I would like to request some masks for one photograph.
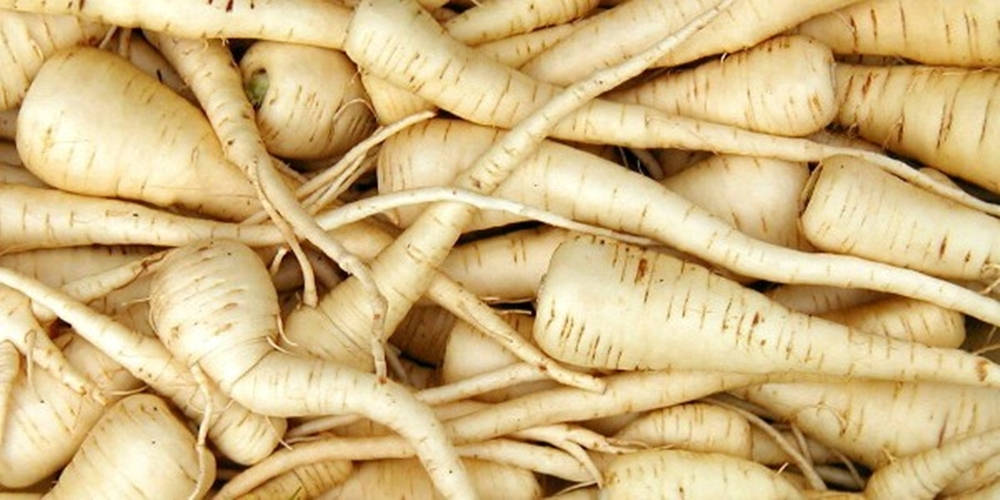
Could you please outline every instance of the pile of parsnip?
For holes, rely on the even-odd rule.
[[[1000,498],[1000,337],[1000,0],[0,0],[0,498],[145,499],[455,499]]]

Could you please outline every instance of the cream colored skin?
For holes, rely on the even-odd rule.
[[[486,337],[464,322],[458,322],[449,334],[448,343],[440,369],[441,383],[451,383],[511,365],[519,361],[515,356],[494,341]],[[518,397],[525,394],[558,386],[554,382],[546,380],[518,385],[480,395],[475,399],[487,402],[499,402]],[[533,324],[533,317],[522,314],[508,314],[503,317],[522,336],[529,338]]]
[[[494,194],[587,222],[656,239],[720,267],[747,276],[778,282],[838,286],[847,284],[910,296],[979,317],[987,310],[997,308],[995,302],[969,290],[915,273],[846,256],[805,253],[765,243],[747,236],[654,181],[593,156],[553,142],[544,142],[536,155],[524,162]],[[379,155],[379,190],[391,191],[428,183],[444,185],[454,179],[466,160],[484,151],[495,138],[498,131],[453,120],[431,120],[387,141]],[[483,214],[471,227],[489,227],[496,223]],[[962,295],[962,300],[942,300],[941,293]],[[402,223],[412,222],[400,213]],[[925,285],[915,286],[913,280],[923,281]],[[504,214],[502,223],[511,221]]]
[[[359,76],[369,97],[379,123],[383,125],[388,125],[416,113],[435,110],[434,104],[415,95],[362,69]]]
[[[826,251],[852,254],[951,279],[991,281],[996,275],[989,265],[1000,263],[1000,239],[992,236],[1000,233],[1000,222],[995,218],[955,204],[935,195],[914,187],[859,160],[837,156],[824,162],[821,169],[813,174],[808,191],[804,192],[801,230],[815,246]]]
[[[260,207],[251,184],[237,168],[225,160],[218,140],[199,109],[124,60],[107,52],[84,47],[60,53],[49,59],[38,74],[19,112],[17,146],[26,167],[49,185],[75,193],[140,200],[164,207],[177,207],[228,220],[237,220],[255,213]]]
[[[449,333],[456,322],[456,318],[445,310],[437,306],[417,306],[411,309],[400,323],[389,340],[394,345],[398,347],[408,355],[420,361],[434,365],[439,365],[443,359]]]
[[[317,0],[301,0],[293,3],[277,0],[233,1],[184,0],[172,2],[168,9],[158,0],[76,0],[54,3],[47,0],[2,0],[0,8],[47,14],[68,14],[119,26],[152,30],[183,38],[236,38],[261,39],[320,46],[337,49],[342,47],[347,25],[350,19],[350,10],[336,2]]]
[[[10,396],[6,422],[0,436],[0,485],[10,488],[22,488],[33,484],[55,473],[69,461],[90,429],[107,408],[92,399],[77,394],[44,371],[34,370],[31,384],[27,382],[25,367],[22,362]],[[141,387],[141,383],[124,369],[92,345],[78,336],[56,338],[69,361],[106,393],[112,403],[124,393]]]
[[[565,0],[556,2],[532,0],[485,0],[466,10],[457,16],[445,22],[443,26],[450,36],[469,45],[474,45],[530,32],[537,28],[565,23],[578,19],[597,7],[599,0]]]
[[[716,3],[710,0],[687,0],[681,1],[643,0],[623,3],[594,17],[594,21],[523,66],[525,72],[540,80],[556,84],[565,85],[588,74],[597,69],[610,66],[637,53],[667,32],[675,31],[687,21]],[[791,0],[742,0],[660,61],[658,65],[673,66],[714,54],[735,52],[755,45],[815,15],[831,11],[848,4],[854,0],[821,0],[805,4]],[[616,43],[595,43],[595,40],[608,40],[613,38]]]
[[[628,442],[640,441],[654,448],[664,447],[679,448],[691,451],[721,453],[746,459],[752,459],[754,445],[751,425],[747,420],[731,410],[707,403],[691,403],[654,411],[634,421],[616,434],[615,438]]]
[[[470,242],[456,247],[441,266],[440,270],[480,297],[489,302],[517,302],[531,300],[535,295],[552,254],[560,244],[574,235],[569,231],[553,228],[539,228],[523,230]],[[497,269],[503,269],[499,275]]]
[[[277,476],[240,497],[243,500],[300,499],[304,500],[318,497],[325,492],[345,481],[355,469],[351,461],[343,460],[335,460],[301,466]]]
[[[127,52],[123,55],[135,66],[164,84],[189,101],[196,101],[193,94],[176,71],[156,49],[136,33],[133,33],[128,43]]]
[[[195,437],[184,423],[173,414],[171,409],[160,397],[144,394],[128,397],[109,408],[89,433],[53,488],[44,498],[57,499],[68,498],[99,498],[174,499],[199,498],[206,493],[215,477],[215,458],[209,451],[201,454],[197,451]],[[207,474],[205,484],[198,484],[199,464],[203,464]]]
[[[605,485],[601,488],[598,498],[603,499],[634,498],[657,499],[710,498],[731,498],[736,496],[748,499],[801,499],[803,495],[793,484],[775,472],[759,464],[727,455],[711,453],[699,453],[680,450],[656,450],[639,452],[623,455],[612,460],[605,469]]]
[[[965,322],[962,314],[952,310],[942,308],[928,303],[905,298],[893,297],[845,309],[840,309],[821,314],[821,317],[867,333],[896,338],[935,347],[958,348],[965,341]]]
[[[402,498],[439,499],[443,497],[435,491],[427,475],[415,459],[404,460],[382,460],[362,462],[355,468],[355,472],[339,487],[330,491],[320,498],[332,500],[337,499],[345,500],[362,498],[376,500],[384,500]],[[473,459],[463,460],[474,483],[479,498],[484,500],[491,499],[502,500],[533,499],[541,497],[542,490],[536,478],[530,471],[496,463]]]
[[[1000,28],[995,21],[1000,15],[1000,4],[990,0],[866,0],[831,13],[813,18],[798,27],[797,32],[819,40],[839,54],[858,54],[900,57],[930,65],[979,67],[1000,65],[1000,46],[996,42],[1000,35]]]
[[[869,290],[810,285],[781,285],[765,292],[766,296],[792,310],[807,314],[817,315],[840,309],[855,307],[885,298],[883,294]]]
[[[1000,367],[985,359],[954,349],[932,348],[909,342],[867,334],[824,320],[790,311],[762,295],[700,267],[666,255],[615,242],[590,238],[580,238],[562,245],[554,255],[538,296],[534,340],[552,358],[577,366],[611,369],[713,369],[757,373],[786,373],[804,376],[863,377],[890,380],[931,380],[978,386],[1000,387]]]
[[[151,287],[151,318],[157,334],[176,359],[186,364],[198,364],[223,393],[259,414],[274,416],[317,416],[338,413],[356,413],[388,426],[401,435],[412,445],[442,494],[465,498],[473,496],[471,483],[441,425],[428,407],[417,401],[405,387],[327,360],[297,357],[275,349],[279,314],[277,296],[265,266],[250,248],[230,240],[217,240],[180,248],[165,260]],[[202,312],[196,316],[191,315],[192,307]]]
[[[46,16],[27,13],[17,13],[5,11],[0,19],[0,76],[0,110],[7,110],[15,107],[21,102],[31,82],[47,57],[61,49],[80,44],[93,44],[100,40],[109,27],[101,23],[86,21],[70,15],[50,15]]]
[[[877,470],[868,481],[865,488],[865,497],[871,500],[888,500],[902,498],[918,500],[933,500],[950,483],[971,467],[975,466],[1000,453],[1000,428],[950,441],[934,448],[900,459]]]
[[[777,245],[808,251],[813,249],[798,229],[798,199],[809,175],[807,165],[763,158],[717,155],[693,165],[679,173],[662,180],[661,184],[712,214],[724,220],[748,236]]]
[[[828,48],[808,38],[797,36],[780,36],[722,59],[714,59],[694,68],[663,75],[635,87],[614,92],[606,97],[613,100],[644,105],[671,113],[778,135],[803,136],[820,130],[832,121],[837,112],[833,83],[834,57]]]
[[[280,157],[304,160],[315,160],[342,154],[366,137],[374,130],[375,122],[369,107],[368,100],[355,66],[342,52],[299,45],[260,41],[251,46],[239,62],[245,84],[250,90],[257,111],[256,120],[263,140],[271,153]]]
[[[926,382],[918,383],[858,381],[842,383],[767,384],[737,391],[743,397],[799,427],[804,433],[825,445],[842,452],[851,459],[875,470],[895,459],[938,447],[960,436],[979,433],[1000,427],[1000,404],[995,390]],[[1000,469],[1000,460],[995,458],[979,466],[970,468],[944,491],[948,494],[981,487],[993,480]]]
[[[836,72],[837,97],[841,107],[835,122],[842,126],[855,128],[860,136],[891,151],[911,157],[953,176],[959,177],[995,192],[1000,192],[1000,132],[1000,125],[991,119],[994,102],[1000,100],[1000,74],[989,71],[921,66],[870,67],[850,65],[837,65]]]
[[[483,56],[488,57],[513,68],[517,68],[538,54],[542,52],[570,34],[579,27],[580,22],[558,25],[481,44],[475,48]]]

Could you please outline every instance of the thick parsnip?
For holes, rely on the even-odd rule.
[[[261,136],[270,152],[281,157],[306,160],[325,158],[342,154],[373,132],[375,122],[368,104],[368,99],[354,65],[342,52],[299,45],[262,41],[252,45],[243,56],[239,64],[248,94],[257,112],[255,117]]]
[[[10,397],[6,424],[0,431],[0,485],[13,488],[27,487],[51,475],[67,464],[91,428],[105,411],[106,406],[71,391],[56,379],[44,372],[35,371],[29,384],[25,367],[18,371]],[[74,335],[56,338],[55,342],[61,346],[67,359],[107,394],[110,402],[114,402],[123,394],[140,388],[141,383],[123,368],[87,341]]]
[[[606,467],[606,483],[599,493],[599,499],[638,498],[653,499],[696,498],[731,498],[736,497],[750,499],[797,499],[804,498],[801,492],[790,482],[775,472],[757,463],[723,454],[711,453],[701,453],[679,450],[655,450],[627,454],[613,459]]]
[[[376,500],[386,500],[400,498],[441,499],[440,495],[435,492],[427,474],[421,469],[418,461],[411,459],[406,460],[390,460],[368,461],[361,463],[353,474],[340,486],[321,497],[332,500],[338,499],[345,500],[362,498]],[[464,463],[469,472],[479,498],[484,500],[491,499],[501,500],[532,499],[540,497],[542,490],[537,480],[530,471],[492,462],[473,459],[463,459]]]
[[[128,397],[112,406],[92,429],[70,462],[60,475],[59,480],[45,498],[52,499],[96,498],[100,497],[181,499],[199,498],[208,492],[215,478],[215,458],[205,447],[197,447],[195,437],[183,422],[178,419],[164,401],[155,396],[142,394]]]
[[[909,156],[950,175],[959,177],[995,192],[1000,191],[1000,123],[992,117],[1000,99],[1000,73],[954,68],[904,65],[880,67],[859,66],[842,64],[836,67],[837,100],[841,105],[835,122],[841,126],[855,128],[860,136],[889,150]]]
[[[116,55],[90,48],[78,48],[59,53],[48,60],[39,72],[24,101],[18,117],[18,149],[27,168],[48,184],[74,193],[134,199],[166,207],[178,207],[229,220],[239,220],[261,209],[250,182],[223,157],[219,142],[199,110],[163,85]]]
[[[691,69],[665,74],[640,85],[611,93],[606,98],[617,101],[645,105],[666,112],[778,135],[804,136],[822,129],[833,120],[837,112],[837,103],[833,83],[834,60],[830,50],[818,42],[800,36],[781,36],[721,59],[713,60]]]
[[[578,366],[612,369],[711,369],[758,373],[789,373],[803,376],[860,377],[888,380],[935,381],[1000,388],[1000,367],[986,359],[955,349],[930,348],[922,345],[863,333],[831,322],[790,311],[758,293],[700,267],[663,254],[619,243],[586,237],[565,243],[555,252],[539,293],[534,339],[545,352],[557,359]]]
[[[81,19],[71,15],[41,15],[3,11],[0,21],[0,80],[0,111],[13,108],[20,104],[33,79],[41,67],[46,58],[61,49],[77,45],[97,43],[108,29],[106,25]]]
[[[653,180],[572,148],[554,143],[543,143],[538,153],[526,161],[494,194],[595,224],[649,237],[720,267],[742,275],[776,282],[858,287],[908,296],[981,318],[987,310],[1000,309],[1000,304],[973,291],[911,271],[841,255],[805,253],[766,243],[749,237]],[[379,170],[387,185],[406,185],[426,172],[432,173],[431,182],[445,183],[458,174],[461,164],[453,159],[445,162],[446,155],[426,151],[454,150],[456,155],[475,155],[475,148],[486,149],[495,139],[498,131],[452,120],[436,120],[415,127],[388,141],[383,150]]]
[[[225,394],[254,411],[273,416],[311,416],[335,413],[357,413],[388,426],[405,437],[412,444],[442,493],[459,497],[473,497],[471,484],[441,425],[427,407],[416,401],[403,386],[325,360],[299,358],[274,349],[279,315],[277,296],[264,265],[253,251],[237,242],[220,240],[213,242],[183,247],[170,255],[153,281],[151,293],[151,314],[156,331],[166,346],[183,363],[200,366]]]
[[[799,26],[797,32],[816,39],[840,54],[881,55],[899,57],[928,64],[952,66],[1000,66],[1000,27],[995,22],[1000,16],[1000,4],[990,0],[865,0],[831,13],[815,17]]]
[[[815,173],[803,195],[803,206],[800,218],[802,231],[812,244],[823,250],[850,254],[917,270],[950,279],[991,281],[997,277],[996,267],[1000,262],[1000,221],[914,187],[859,160],[845,157],[827,159]]]

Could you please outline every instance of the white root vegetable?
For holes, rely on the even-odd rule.
[[[664,186],[733,226],[750,237],[785,247],[808,251],[813,248],[798,229],[798,199],[808,179],[809,171],[807,165],[763,158],[717,155],[699,162],[660,182]]]
[[[56,3],[45,0],[2,0],[0,8],[47,14],[67,14],[123,27],[140,28],[192,39],[235,38],[262,39],[332,48],[342,48],[347,26],[350,19],[350,10],[339,3],[320,0],[297,0],[293,3],[279,0],[256,0],[252,2],[241,2],[190,0],[175,1],[167,7],[158,0],[74,0]]]
[[[215,386],[201,386],[184,366],[172,357],[169,351],[156,339],[142,335],[88,308],[65,293],[47,286],[38,281],[0,267],[0,283],[16,289],[38,304],[56,313],[58,317],[71,325],[77,333],[163,396],[168,397],[192,420],[201,421],[207,408],[206,393],[214,410],[209,418],[208,434],[223,455],[238,463],[253,463],[268,455],[277,444],[286,427],[284,419],[264,417],[251,412],[222,395]]]
[[[215,458],[207,449],[197,447],[195,437],[181,421],[174,416],[170,407],[158,397],[144,394],[127,397],[109,408],[90,432],[71,461],[60,475],[58,482],[44,498],[56,499],[112,497],[158,498],[173,499],[199,498],[207,492],[215,478]]]
[[[321,497],[328,499],[341,499],[345,500],[361,498],[372,499],[415,498],[438,499],[442,497],[434,492],[431,482],[416,460],[391,460],[369,461],[360,464],[355,471],[341,486]],[[529,471],[491,462],[473,459],[464,459],[463,461],[475,486],[478,498],[502,500],[511,499],[531,499],[538,498],[542,491],[537,479]]]
[[[22,488],[38,482],[56,472],[70,460],[89,431],[105,410],[106,406],[75,393],[45,372],[34,372],[29,385],[25,366],[18,372],[10,395],[6,424],[0,431],[0,485],[13,488]],[[75,335],[54,339],[62,348],[67,359],[107,394],[112,403],[122,394],[139,388],[141,384],[123,368],[89,343]]]
[[[654,181],[577,150],[552,143],[545,143],[533,160],[525,162],[495,194],[596,224],[622,231],[646,236],[738,274],[777,282],[856,287],[894,293],[937,304],[981,319],[987,310],[997,310],[996,322],[1000,322],[1000,304],[971,290],[918,273],[842,255],[805,253],[764,243],[748,237]],[[426,163],[415,154],[414,144],[424,143],[424,150],[442,149],[440,137],[448,148],[460,137],[468,149],[488,147],[497,131],[455,121],[432,121],[401,133],[399,140],[412,136],[409,145],[392,152],[393,156],[404,159],[397,168],[386,164],[386,176],[410,176],[408,155],[422,167],[456,163]],[[451,178],[460,166],[451,171],[437,174],[438,178]],[[426,143],[417,134],[427,134]],[[382,149],[391,148],[392,139]],[[618,194],[629,191],[629,197]]]
[[[446,384],[457,383],[462,380],[516,364],[518,359],[465,322],[458,322],[448,335],[448,342],[440,368],[441,381]],[[477,399],[488,402],[499,402],[517,397],[532,392],[552,388],[554,385],[551,379],[523,384],[519,384],[503,389],[479,395]],[[534,318],[521,314],[507,314],[504,318],[522,336],[530,338]]]
[[[800,217],[802,231],[812,243],[822,250],[852,254],[952,279],[992,281],[997,276],[995,268],[1000,262],[1000,236],[1000,220],[956,204],[933,194],[916,188],[859,160],[845,157],[836,157],[825,161],[813,175],[803,197],[803,209]]]
[[[342,52],[290,44],[262,41],[253,44],[243,56],[239,63],[245,86],[256,111],[256,122],[269,152],[281,157],[306,160],[326,158],[342,154],[369,135],[374,130],[375,122],[368,104],[368,99],[354,65]]]
[[[420,403],[402,386],[325,360],[300,358],[275,350],[279,314],[276,294],[263,263],[249,248],[236,242],[224,240],[184,247],[171,254],[154,278],[151,293],[151,313],[155,329],[163,342],[182,363],[201,367],[223,392],[253,411],[272,416],[306,416],[339,413],[357,413],[388,426],[411,442],[442,494],[471,498],[474,493],[455,451],[445,437],[444,431],[428,408]],[[202,312],[196,316],[189,314],[193,307]]]
[[[644,105],[670,113],[777,135],[804,136],[822,129],[833,120],[837,113],[837,103],[833,84],[834,61],[830,49],[806,37],[780,36],[722,59],[712,60],[698,67],[676,73],[668,73],[640,85],[611,93],[606,97],[611,100]]]
[[[915,342],[934,347],[958,348],[965,341],[965,323],[963,314],[924,302],[903,298],[887,298],[870,303],[820,314],[824,318],[863,332]]]
[[[597,6],[598,0],[573,0],[554,2],[537,2],[533,0],[485,0],[477,5],[444,22],[443,26],[451,37],[469,45],[477,45],[487,42],[530,32],[537,28],[565,23],[582,17]]]
[[[900,459],[875,471],[865,487],[865,497],[873,500],[886,500],[900,498],[919,500],[933,500],[949,484],[970,468],[1000,453],[1000,430],[996,429],[947,442],[935,448]]]
[[[419,361],[434,365],[439,365],[443,359],[449,334],[456,321],[454,316],[438,306],[418,306],[411,309],[397,327],[390,339],[391,343],[399,348],[408,355]]]
[[[737,392],[749,400],[797,426],[806,434],[832,449],[839,450],[852,459],[873,469],[880,468],[896,459],[934,448],[964,435],[982,433],[1000,426],[996,390],[925,382],[919,383],[852,381],[843,383],[766,384]],[[1000,460],[992,459],[982,466],[970,469],[945,489],[947,494],[980,487],[991,481],[1000,470]],[[892,425],[872,425],[872,422],[892,422]]]
[[[241,497],[244,500],[269,500],[278,498],[313,499],[342,483],[356,471],[351,462],[344,460],[334,460],[301,466],[274,478]]]
[[[664,499],[683,498],[731,498],[736,496],[749,499],[803,499],[802,493],[790,482],[771,470],[759,464],[727,455],[710,453],[698,453],[680,450],[659,450],[634,453],[615,458],[608,464],[606,472],[607,483],[599,492],[599,499],[632,498]]]
[[[815,17],[799,26],[797,32],[816,39],[830,47],[838,54],[861,54],[900,57],[933,65],[954,66],[1000,66],[1000,46],[995,42],[1000,36],[1000,27],[994,22],[1000,15],[1000,5],[988,0],[866,0],[825,15]]]
[[[632,0],[596,15],[587,25],[523,66],[525,72],[543,81],[565,85],[594,70],[614,64],[641,50],[655,40],[660,30],[674,30],[713,4],[710,0],[667,1],[663,0]],[[658,61],[658,65],[673,66],[715,54],[737,52],[782,32],[815,15],[831,11],[849,4],[855,0],[818,0],[805,5],[791,0],[741,0],[728,12],[721,16],[675,50]],[[609,40],[613,38],[614,42],[594,44],[595,40]]]
[[[958,177],[1000,194],[1000,126],[992,118],[996,104],[1000,97],[1000,75],[995,72],[957,68],[905,65],[891,66],[864,66],[839,64],[835,71],[839,111],[835,121],[838,125],[855,129],[858,135],[891,151],[913,158],[953,176]]]
[[[862,333],[825,320],[792,312],[761,295],[700,267],[662,254],[587,236],[562,244],[554,255],[539,293],[534,338],[540,348],[557,359],[576,366],[610,369],[705,369],[732,370],[750,373],[785,373],[803,376],[858,377],[905,381],[936,381],[1000,388],[1000,367],[986,359],[955,349],[930,348],[919,344]]]
[[[8,110],[19,105],[32,81],[46,58],[61,49],[80,44],[92,44],[98,42],[107,30],[107,26],[101,23],[86,21],[71,15],[42,15],[4,11],[0,21],[0,40],[0,106],[0,110]]]
[[[27,168],[48,184],[74,193],[141,200],[163,207],[178,207],[230,220],[238,220],[260,209],[252,187],[236,168],[225,160],[219,143],[201,112],[188,102],[120,57],[91,48],[78,48],[59,53],[45,62],[26,96],[18,117],[18,149]],[[93,116],[103,116],[96,122]]]
[[[825,286],[807,285],[782,285],[767,291],[765,295],[769,298],[792,310],[806,314],[817,315],[840,309],[850,308],[870,303],[885,298],[884,294],[868,290]]]
[[[440,267],[441,271],[487,302],[518,302],[532,299],[535,295],[551,256],[559,244],[572,237],[574,233],[555,228],[540,228],[523,230],[470,242],[456,247]],[[504,269],[501,275],[496,274],[497,269]]]

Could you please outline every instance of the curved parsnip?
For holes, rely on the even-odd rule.
[[[803,195],[803,208],[801,214],[801,229],[810,242],[822,250],[851,254],[952,279],[992,281],[997,275],[994,267],[1000,264],[1000,221],[914,187],[859,160],[845,157],[836,157],[825,161],[813,175],[808,189]]]
[[[494,194],[587,222],[625,232],[646,236],[738,274],[777,282],[859,287],[894,293],[929,302],[982,319],[986,311],[1000,309],[1000,303],[965,288],[915,272],[843,255],[807,253],[773,245],[749,237],[653,180],[596,157],[557,143],[544,142],[535,155],[526,160]],[[453,120],[432,120],[403,133],[386,144],[380,162],[380,185],[395,186],[418,182],[449,182],[463,166],[458,158],[475,155],[476,148],[487,149],[499,132],[495,130]],[[424,156],[421,151],[453,150],[455,155],[448,161],[434,162],[443,155],[434,153]],[[423,179],[425,171],[433,174]],[[983,319],[992,323],[1000,319]]]
[[[763,465],[726,455],[714,453],[701,453],[679,450],[655,450],[627,454],[612,459],[605,469],[605,485],[601,488],[598,498],[608,500],[622,498],[666,499],[681,498],[738,498],[767,500],[804,498],[801,492],[789,481]]]
[[[777,245],[807,251],[813,248],[800,232],[798,226],[798,199],[809,175],[807,165],[764,158],[718,155],[697,163],[676,174],[661,181],[662,185],[730,224],[748,236]]]
[[[61,49],[82,44],[90,44],[98,42],[108,29],[106,25],[94,22],[86,21],[71,15],[42,15],[4,11],[0,17],[0,111],[16,107],[22,100],[32,80],[47,57]]]
[[[276,293],[264,264],[251,249],[234,241],[218,240],[180,248],[170,255],[154,278],[151,291],[151,314],[156,331],[169,350],[182,362],[200,366],[225,394],[254,411],[271,416],[312,416],[336,413],[357,413],[388,426],[405,437],[411,443],[442,493],[462,497],[473,497],[472,487],[442,427],[428,407],[418,402],[404,386],[324,360],[296,357],[274,349],[278,331],[279,311]]]
[[[1000,367],[986,359],[955,349],[942,349],[863,333],[828,321],[791,311],[759,294],[700,267],[662,254],[615,242],[589,238],[579,238],[561,245],[554,255],[539,294],[534,335],[537,345],[554,358],[578,366],[612,369],[713,369],[755,373],[785,373],[805,376],[858,377],[906,381],[936,381],[1000,388]]]
[[[1000,3],[990,0],[865,0],[831,13],[810,19],[798,27],[797,32],[818,40],[840,54],[859,54],[893,56],[935,65],[960,66],[1000,66],[1000,26],[995,22],[1000,16]]]
[[[995,107],[1000,104],[1000,73],[967,69],[904,65],[884,67],[838,65],[835,71],[839,109],[836,123],[842,126],[855,128],[860,136],[889,150],[912,157],[953,176],[959,177],[995,192],[1000,192],[1000,122],[994,119]]]
[[[164,401],[155,396],[142,394],[128,397],[110,407],[90,432],[71,461],[60,475],[58,482],[44,498],[52,499],[93,498],[147,498],[174,499],[199,498],[207,492],[215,477],[215,457],[206,450],[197,448],[195,437],[183,422],[178,419]]]
[[[78,48],[62,52],[50,58],[40,70],[19,112],[17,146],[26,167],[49,185],[75,193],[142,200],[159,206],[182,208],[229,220],[239,220],[260,210],[254,189],[238,169],[225,160],[218,140],[201,112],[187,101],[122,59],[107,52],[89,48]]]
[[[834,60],[830,50],[818,42],[799,36],[781,36],[721,59],[712,60],[694,68],[674,73],[668,73],[640,85],[611,93],[606,98],[617,101],[645,105],[666,112],[778,135],[804,136],[822,129],[833,120],[837,112],[837,103],[833,83]]]
[[[306,160],[325,158],[342,154],[371,133],[375,125],[366,94],[354,65],[342,52],[299,45],[262,41],[252,44],[239,62],[245,85],[256,110],[256,122],[269,152],[281,157]]]

